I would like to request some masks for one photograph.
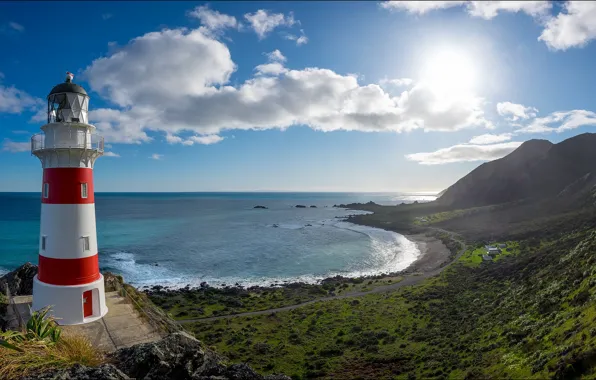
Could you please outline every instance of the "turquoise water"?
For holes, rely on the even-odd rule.
[[[350,224],[339,218],[356,212],[330,207],[335,204],[372,201],[382,204],[433,200],[433,196],[378,193],[96,193],[97,229],[101,269],[122,274],[128,282],[138,286],[157,284],[176,286],[196,285],[205,280],[213,286],[239,283],[243,285],[262,284],[297,280],[311,282],[334,275],[354,276],[400,270],[408,266],[419,253],[415,245],[399,234]],[[40,193],[0,193],[0,271],[8,271],[28,261],[36,263],[39,228]],[[318,208],[295,209],[296,204],[314,205]],[[266,205],[268,210],[252,209],[255,205]]]

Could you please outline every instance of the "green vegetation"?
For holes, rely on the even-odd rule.
[[[483,261],[483,255],[487,255],[487,251],[484,244],[478,244],[465,252],[460,259],[460,262],[466,265],[471,266],[479,266]],[[493,256],[492,261],[497,262],[505,257],[509,255],[516,255],[520,253],[520,248],[518,242],[509,241],[507,242],[494,242],[490,244],[494,246],[498,246],[501,244],[505,244],[507,248],[501,248],[501,252],[497,255]]]
[[[204,318],[213,316],[235,314],[245,312],[265,310],[298,304],[323,298],[368,291],[378,287],[390,285],[401,281],[404,277],[396,276],[372,276],[365,278],[347,278],[339,277],[327,279],[320,285],[299,283],[291,284],[281,287],[254,287],[247,289],[239,287],[215,288],[206,286],[196,289],[165,290],[160,287],[155,287],[146,292],[152,302],[170,314],[173,318],[178,320]]]
[[[55,369],[67,368],[75,364],[80,364],[90,366],[96,366],[102,363],[103,359],[102,354],[95,350],[86,338],[74,335],[62,335],[62,330],[56,324],[53,318],[47,315],[49,310],[47,308],[40,311],[34,312],[23,331],[9,331],[0,333],[0,379],[17,379],[23,376],[32,376],[40,372],[45,372]]]
[[[513,244],[493,262],[470,265],[470,256],[476,256],[477,247],[464,254],[458,262],[438,276],[421,285],[383,294],[376,294],[312,304],[292,311],[263,315],[194,323],[190,327],[197,337],[235,361],[244,361],[262,372],[282,372],[297,378],[424,378],[435,377],[472,378],[545,378],[596,377],[592,367],[596,360],[596,306],[592,301],[596,295],[596,231],[582,230],[534,243]]]

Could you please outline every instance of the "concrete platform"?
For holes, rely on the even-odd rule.
[[[102,318],[96,321],[82,325],[62,326],[63,332],[67,334],[74,333],[87,336],[94,347],[110,352],[123,347],[128,347],[140,343],[152,342],[161,339],[161,335],[147,321],[140,317],[132,305],[127,302],[127,300],[116,292],[108,292],[106,295],[106,304],[109,312]],[[29,312],[32,296],[20,296],[14,298],[17,310],[25,324],[30,316]],[[8,315],[11,321],[11,328],[18,329],[18,324],[19,316],[9,307]]]

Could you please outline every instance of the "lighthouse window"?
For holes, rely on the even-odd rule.
[[[46,236],[42,236],[41,243],[41,248],[44,252],[46,248]]]
[[[83,239],[83,250],[85,251],[89,251],[90,249],[90,243],[89,236],[84,236]]]
[[[81,197],[83,198],[87,198],[88,196],[88,192],[87,183],[82,183],[81,186]]]
[[[44,198],[48,198],[49,196],[49,183],[44,183],[43,186],[43,196]]]

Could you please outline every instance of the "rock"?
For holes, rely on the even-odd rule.
[[[313,225],[311,224],[306,224],[305,227],[310,227]]]
[[[272,227],[277,228],[280,226],[277,224],[273,224]]]
[[[56,370],[43,373],[39,373],[33,376],[26,376],[21,378],[21,380],[129,380],[131,378],[123,373],[111,364],[105,364],[98,367],[87,367],[83,365],[77,364],[67,369]]]
[[[258,206],[255,206],[252,208],[257,209],[268,209],[268,207],[260,205],[256,205]]]
[[[317,206],[315,205],[311,205],[310,208],[317,208]]]
[[[297,205],[294,207],[299,208],[306,208],[306,206],[304,205]]]
[[[10,292],[12,296],[28,295],[32,295],[33,280],[38,271],[38,266],[28,262],[0,278],[0,291],[5,294],[6,290],[6,285],[8,285]]]
[[[206,348],[195,338],[184,332],[179,332],[170,335],[158,342],[141,344],[126,348],[122,348],[110,355],[111,359],[120,370],[130,377],[138,379],[151,380],[173,379],[180,380],[217,380],[221,379],[238,380],[290,380],[288,376],[278,375],[263,377],[245,364],[225,365],[225,359],[214,352]]]

